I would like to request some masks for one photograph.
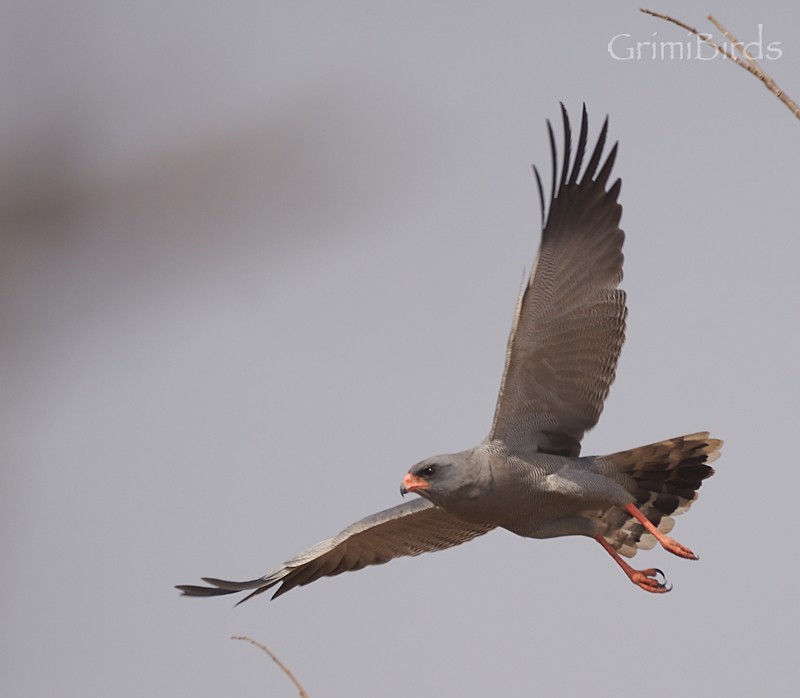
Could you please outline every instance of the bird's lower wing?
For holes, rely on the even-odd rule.
[[[471,524],[451,515],[424,499],[415,499],[365,518],[349,526],[337,535],[319,543],[288,561],[279,569],[258,579],[244,582],[235,582],[211,578],[203,578],[209,587],[186,585],[176,586],[187,596],[214,596],[253,590],[243,601],[280,584],[272,599],[295,587],[305,585],[325,576],[333,576],[343,572],[357,570],[370,565],[383,564],[395,558],[442,550],[464,543],[493,529],[491,525]]]

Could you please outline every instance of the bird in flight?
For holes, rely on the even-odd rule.
[[[244,583],[204,577],[207,586],[178,585],[184,595],[205,597],[250,592],[241,602],[279,585],[272,598],[321,578],[388,562],[395,558],[442,550],[464,543],[499,527],[529,539],[577,535],[592,537],[608,552],[630,581],[647,592],[663,593],[672,589],[658,568],[636,570],[624,560],[657,544],[681,558],[698,559],[690,549],[668,536],[677,515],[689,510],[703,481],[715,472],[709,464],[717,458],[723,442],[701,432],[602,456],[580,456],[582,436],[597,423],[614,376],[624,337],[627,310],[625,292],[619,288],[623,266],[620,193],[621,181],[607,184],[617,153],[616,143],[604,159],[608,118],[590,155],[587,150],[588,120],[585,105],[573,159],[570,120],[562,103],[564,150],[560,163],[551,123],[547,122],[553,172],[547,206],[540,174],[534,167],[542,214],[542,232],[537,261],[519,296],[506,353],[504,372],[491,431],[480,444],[463,452],[432,457],[412,466],[402,481],[401,493],[420,496],[361,520],[285,562],[278,570]]]

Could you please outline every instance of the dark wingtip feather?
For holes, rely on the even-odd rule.
[[[616,158],[618,150],[618,141],[612,147],[600,171],[597,176],[596,181],[598,184],[604,188]]]
[[[550,121],[547,119],[547,126],[549,138],[551,154],[551,170],[552,174],[551,179],[551,192],[550,199],[551,203],[555,199],[556,193],[557,163],[557,152],[555,139],[553,129]]]
[[[588,182],[592,180],[599,164],[605,144],[609,121],[607,116],[602,127],[594,150],[581,180],[581,184]]]
[[[571,150],[571,128],[568,113],[562,101],[560,105],[562,113],[562,118],[564,133],[564,151],[562,167],[559,182],[559,193],[562,191],[566,183],[570,168]]]
[[[257,589],[246,596],[235,604],[234,607],[238,606],[252,598],[264,592],[273,585],[266,585]]]
[[[613,184],[608,191],[608,196],[614,201],[618,200],[621,190],[621,179],[618,178]]]
[[[540,204],[541,220],[541,224],[544,228],[546,214],[544,194],[543,186],[540,174],[538,170],[534,164],[533,169],[535,175],[538,191]]]
[[[586,149],[589,135],[588,111],[584,102],[581,111],[581,123],[576,143],[573,138],[571,122],[565,105],[561,101],[560,105],[563,127],[563,155],[558,150],[551,120],[546,120],[551,158],[551,183],[549,200],[545,198],[544,187],[541,176],[536,166],[532,167],[537,181],[544,241],[551,227],[557,228],[562,216],[566,215],[566,209],[558,202],[574,189],[583,189],[594,192],[606,189],[608,180],[617,155],[618,144],[614,144],[608,155],[603,157],[608,137],[609,117],[605,118],[590,156]],[[618,181],[611,190],[611,201],[616,201],[620,190]],[[606,196],[594,202],[599,205],[598,201],[610,201]],[[582,173],[581,171],[587,157],[589,161]]]
[[[201,580],[210,585],[233,592],[249,590],[262,587],[265,583],[264,578],[260,578],[242,582],[238,582],[213,578],[204,578]]]
[[[291,590],[296,585],[288,585],[284,582],[273,594],[271,597],[271,600],[274,600],[285,593]]]
[[[571,187],[577,183],[585,152],[586,145],[588,138],[588,115],[585,102],[582,108],[582,113],[581,124],[576,152],[576,156],[569,182]]]
[[[236,591],[211,587],[207,587],[191,585],[176,585],[175,588],[181,591],[183,596],[202,597],[208,597],[232,594]]]

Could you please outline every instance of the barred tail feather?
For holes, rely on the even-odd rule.
[[[710,437],[709,432],[699,432],[604,456],[602,460],[611,462],[622,474],[638,508],[661,532],[668,533],[674,526],[674,517],[687,511],[696,499],[703,481],[715,473],[710,464],[718,458],[723,441]],[[656,544],[653,536],[645,532],[644,527],[620,508],[615,507],[606,511],[602,517],[601,534],[622,556],[633,557],[639,549],[650,549]]]

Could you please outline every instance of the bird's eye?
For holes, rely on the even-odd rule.
[[[430,465],[421,470],[420,475],[427,477],[429,477],[433,476],[436,470],[436,466]]]

